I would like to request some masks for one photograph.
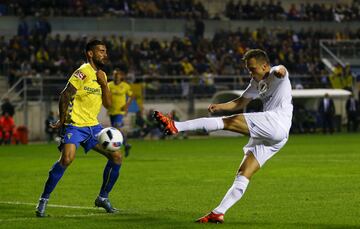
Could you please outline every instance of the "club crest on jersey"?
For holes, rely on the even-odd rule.
[[[84,80],[86,77],[86,75],[82,72],[80,70],[76,70],[74,73],[74,76],[82,80]]]
[[[71,138],[73,134],[72,133],[68,133],[67,136],[68,140],[69,139]]]
[[[260,81],[258,85],[258,86],[259,95],[261,95],[265,93],[268,89],[268,84],[264,81]]]

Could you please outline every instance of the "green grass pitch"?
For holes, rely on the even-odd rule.
[[[229,210],[225,217],[225,225],[197,225],[192,221],[216,207],[232,183],[239,164],[243,156],[242,147],[247,141],[246,137],[228,138],[209,138],[182,140],[142,141],[132,141],[133,148],[130,157],[125,159],[118,182],[113,189],[110,198],[114,206],[121,210],[118,214],[110,215],[93,207],[93,202],[98,193],[106,160],[95,152],[89,152],[86,156],[80,148],[74,162],[68,169],[53,193],[47,211],[50,217],[39,219],[34,216],[35,205],[44,185],[49,168],[59,156],[55,145],[0,146],[0,228],[162,228],[313,228],[360,228],[360,134],[339,134],[334,136],[312,135],[293,135],[283,149],[269,161],[252,179],[242,200]],[[81,206],[73,209],[69,206]]]

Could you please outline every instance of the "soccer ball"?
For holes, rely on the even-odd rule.
[[[122,144],[124,139],[123,136],[119,130],[115,128],[111,127],[107,127],[100,131],[97,138],[100,145],[105,150],[113,152],[119,150]]]

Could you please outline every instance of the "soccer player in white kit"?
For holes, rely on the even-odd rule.
[[[202,129],[208,131],[213,131],[222,129],[240,133],[250,136],[248,144],[243,148],[244,152],[244,157],[239,168],[234,182],[219,205],[208,214],[195,221],[199,223],[224,223],[224,215],[228,209],[240,200],[245,191],[252,176],[259,170],[262,165],[282,148],[288,140],[289,132],[291,126],[293,109],[291,91],[291,86],[287,69],[282,65],[271,67],[268,56],[265,51],[258,49],[251,49],[245,53],[243,59],[250,74],[251,80],[248,86],[242,95],[238,98],[226,103],[216,104],[210,104],[208,108],[210,113],[229,111],[235,112],[244,108],[253,99],[260,98],[263,104],[263,112],[235,114],[230,116],[220,117],[202,118],[180,122],[175,122],[170,118],[157,111],[154,112],[154,117],[164,129],[165,133],[171,135],[176,134],[181,131],[186,131]]]

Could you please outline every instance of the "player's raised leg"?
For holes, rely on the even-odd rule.
[[[49,172],[49,175],[47,180],[45,184],[44,190],[40,198],[37,206],[36,207],[36,215],[39,217],[44,217],[47,204],[50,197],[50,195],[63,175],[67,167],[71,164],[75,157],[76,148],[75,144],[65,144],[60,158],[52,167]]]
[[[153,116],[155,119],[164,130],[165,134],[172,135],[176,134],[179,132],[183,131],[204,130],[208,132],[219,130],[228,130],[244,134],[249,135],[249,130],[244,115],[241,114],[224,117],[201,118],[180,122],[176,122],[169,117],[165,115],[158,111],[154,111]]]
[[[225,195],[221,202],[213,211],[206,215],[196,220],[196,222],[201,223],[224,223],[224,215],[228,209],[234,205],[234,204],[240,200],[246,190],[250,179],[260,167],[259,163],[251,152],[248,152],[245,156],[241,164],[233,184]]]
[[[98,196],[95,201],[95,206],[104,208],[108,213],[113,213],[117,212],[117,209],[113,207],[112,206],[108,198],[109,194],[117,180],[119,176],[122,162],[122,156],[120,152],[120,151],[113,152],[109,152],[104,150],[99,146],[101,145],[95,145],[94,150],[108,158],[108,161],[104,169],[103,176],[103,182]]]

